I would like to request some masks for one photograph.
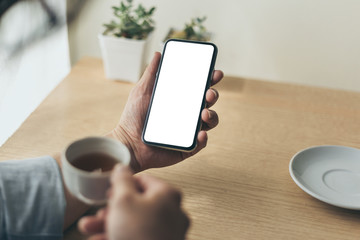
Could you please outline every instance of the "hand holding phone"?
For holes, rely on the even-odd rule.
[[[217,49],[214,44],[205,42],[197,42],[172,39],[166,42],[159,67],[155,84],[148,110],[142,136],[144,143],[155,146],[183,151],[192,151],[196,146],[196,140],[197,134],[201,127],[201,112],[205,105],[205,95],[206,91],[209,87],[215,63],[217,53]]]

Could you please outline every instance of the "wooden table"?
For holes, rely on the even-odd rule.
[[[220,117],[220,125],[209,133],[209,140],[207,148],[195,156],[177,165],[160,169],[146,171],[172,184],[184,191],[184,207],[192,219],[192,225],[187,238],[193,240],[246,239],[360,239],[360,212],[337,208],[316,200],[305,193],[292,181],[288,169],[289,160],[299,150],[315,145],[343,145],[360,148],[360,93],[333,90],[277,83],[227,77],[219,85],[220,99],[214,107]],[[105,134],[116,125],[133,84],[105,80],[100,59],[85,58],[74,67],[70,74],[47,98],[0,150],[0,160],[38,156],[58,152],[71,141],[85,136]],[[65,234],[66,239],[83,239],[74,228]]]

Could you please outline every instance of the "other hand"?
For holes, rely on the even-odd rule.
[[[127,167],[121,166],[117,166],[113,172],[111,181],[112,185],[109,196],[109,202],[107,208],[99,210],[95,216],[90,216],[84,217],[80,220],[78,225],[81,232],[90,236],[89,240],[122,239],[129,239],[140,240],[144,239],[153,240],[183,240],[189,225],[189,220],[181,208],[181,196],[180,192],[161,181],[155,178],[145,175],[133,176],[131,171]]]

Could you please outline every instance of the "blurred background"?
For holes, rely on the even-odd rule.
[[[229,76],[308,85],[355,91],[360,91],[360,1],[354,0],[227,0],[219,1],[199,0],[195,1],[189,0],[176,1],[162,0],[134,0],[135,4],[141,3],[146,7],[156,6],[154,17],[156,24],[151,39],[149,52],[160,51],[162,41],[171,27],[182,28],[191,18],[208,16],[204,24],[211,33],[211,40],[220,48],[216,68],[221,69]],[[87,0],[83,1],[73,0],[28,0],[17,3],[4,14],[0,21],[0,147],[26,118],[68,73],[73,65],[83,57],[88,56],[101,58],[98,36],[105,29],[102,25],[114,19],[111,6],[119,4],[120,0]],[[0,6],[11,1],[1,0]],[[71,20],[69,24],[64,20],[66,16]],[[51,11],[56,13],[55,23]],[[12,49],[22,49],[14,53]],[[35,32],[35,38],[30,34]]]
[[[135,4],[140,2],[148,7],[153,6],[157,8],[154,15],[156,26],[151,44],[151,51],[159,50],[160,44],[170,27],[180,28],[193,17],[208,16],[205,25],[212,34],[212,41],[218,45],[219,49],[217,68],[221,68],[228,75],[268,80],[320,86],[360,91],[360,2],[356,0],[305,0],[301,1],[293,0],[227,0],[219,1],[199,0],[195,1],[189,0],[176,1],[162,0],[147,0],[143,1],[135,0]],[[120,4],[118,0],[99,1],[95,0],[87,0],[83,10],[75,21],[69,28],[70,55],[72,64],[84,56],[93,56],[100,57],[100,51],[97,36],[103,29],[102,24],[113,19],[111,6]]]

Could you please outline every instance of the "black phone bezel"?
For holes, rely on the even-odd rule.
[[[206,92],[209,88],[211,84],[212,77],[214,70],[218,50],[217,46],[213,43],[209,42],[205,42],[185,40],[179,39],[168,39],[164,45],[161,58],[157,72],[155,81],[150,102],[148,107],[141,137],[143,142],[148,145],[159,147],[167,149],[182,151],[187,152],[191,151],[195,149],[197,145],[197,136],[200,130],[202,124],[201,117],[201,111],[205,108],[206,104]],[[163,60],[165,53],[166,55],[166,50],[167,44],[172,41],[183,42],[189,43],[200,44],[211,45],[214,49],[212,57],[206,84],[203,94],[203,98],[201,106],[199,110],[199,113],[197,125],[194,136],[193,142],[191,146],[187,147],[173,145],[161,143],[153,142],[145,140],[144,136],[146,131],[149,115],[151,111],[152,104],[158,81],[159,73],[160,73]]]

